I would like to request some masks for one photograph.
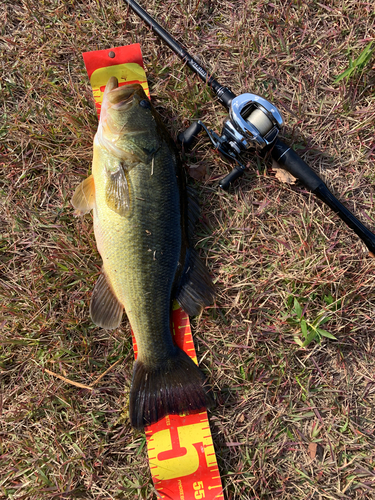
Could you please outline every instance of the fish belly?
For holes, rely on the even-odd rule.
[[[124,216],[117,214],[106,205],[105,188],[109,178],[105,168],[100,167],[102,160],[100,152],[95,155],[94,162],[100,168],[93,168],[96,193],[96,206],[94,210],[94,228],[98,249],[103,260],[103,270],[118,300],[124,307],[137,341],[139,359],[151,364],[160,364],[175,351],[170,330],[171,293],[181,249],[181,215],[180,196],[176,173],[176,165],[173,157],[169,155],[166,147],[162,147],[150,164],[141,163],[126,172],[130,196],[130,207],[128,213]]]

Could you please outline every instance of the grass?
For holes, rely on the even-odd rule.
[[[88,308],[91,291],[101,267],[90,218],[73,219],[70,199],[75,187],[90,171],[92,141],[97,124],[90,88],[80,53],[140,41],[153,100],[174,137],[196,117],[218,131],[226,114],[208,90],[122,2],[44,0],[39,2],[5,0],[1,5],[0,103],[3,117],[0,126],[0,297],[1,301],[0,498],[36,500],[68,498],[105,499],[156,499],[149,473],[144,435],[131,429],[125,412],[132,368],[132,349],[127,320],[114,332],[101,331],[90,322]],[[212,149],[203,135],[193,152],[186,154],[185,161],[201,199],[202,215],[197,235],[199,248],[217,284],[217,304],[192,321],[198,356],[209,373],[217,396],[217,407],[209,414],[226,499],[375,499],[374,404],[374,371],[375,265],[362,243],[338,218],[300,185],[279,184],[269,165],[252,153],[247,158],[249,169],[229,193],[218,192],[215,182],[231,168]],[[287,121],[282,135],[324,179],[337,196],[374,232],[375,78],[373,58],[338,82],[334,80],[348,68],[348,53],[356,60],[374,39],[375,14],[372,3],[350,0],[318,2],[173,0],[141,2],[181,43],[235,93],[256,92],[277,104]],[[303,348],[295,340],[304,340],[302,319],[310,326],[322,315],[328,319],[322,328],[338,339],[314,338]],[[51,372],[91,388],[71,386]]]

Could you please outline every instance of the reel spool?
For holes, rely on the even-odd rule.
[[[267,100],[257,95],[248,93],[234,98],[231,102],[229,110],[229,118],[225,120],[222,134],[229,142],[231,147],[239,154],[243,151],[252,148],[257,148],[262,149],[273,144],[283,124],[283,119],[277,108]]]
[[[248,149],[252,147],[257,147],[262,149],[273,144],[284,122],[280,113],[274,105],[265,99],[255,94],[246,93],[234,98],[231,102],[229,113],[229,120],[239,134],[245,139],[240,142],[242,149]],[[227,120],[224,126],[224,131],[226,126],[230,127]]]

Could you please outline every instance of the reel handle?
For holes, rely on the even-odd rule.
[[[210,132],[200,121],[196,121],[191,124],[187,129],[179,134],[177,138],[178,141],[185,150],[189,149],[193,143],[197,139],[197,135],[202,131],[200,130],[205,129],[213,143],[213,138],[211,137]],[[227,176],[220,180],[218,186],[224,190],[228,190],[231,184],[238,178],[243,175],[245,170],[245,166],[241,165],[237,159],[237,165],[233,169]],[[225,155],[225,151],[221,150],[219,145],[218,151],[219,151]],[[214,146],[218,146],[217,142]],[[233,156],[231,159],[234,160]]]
[[[189,149],[193,143],[197,138],[197,136],[201,131],[203,127],[202,126],[199,122],[200,121],[196,121],[191,124],[187,129],[179,134],[177,138],[178,142],[183,146],[185,150]]]
[[[277,139],[271,153],[272,157],[289,172],[298,179],[322,201],[326,204],[345,222],[348,227],[352,229],[365,244],[371,253],[375,255],[375,235],[364,226],[331,192],[323,181],[299,156],[299,155],[281,141]]]
[[[232,183],[238,178],[242,176],[244,172],[244,168],[238,165],[236,165],[229,174],[219,181],[219,187],[226,191],[227,191]]]

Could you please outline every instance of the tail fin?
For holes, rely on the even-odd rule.
[[[162,365],[157,367],[149,366],[138,359],[134,364],[132,385],[130,395],[130,405],[129,412],[132,426],[139,429],[156,422],[168,414],[177,414],[187,411],[192,411],[212,407],[213,403],[212,391],[205,384],[205,376],[185,352],[176,347],[176,354]]]

